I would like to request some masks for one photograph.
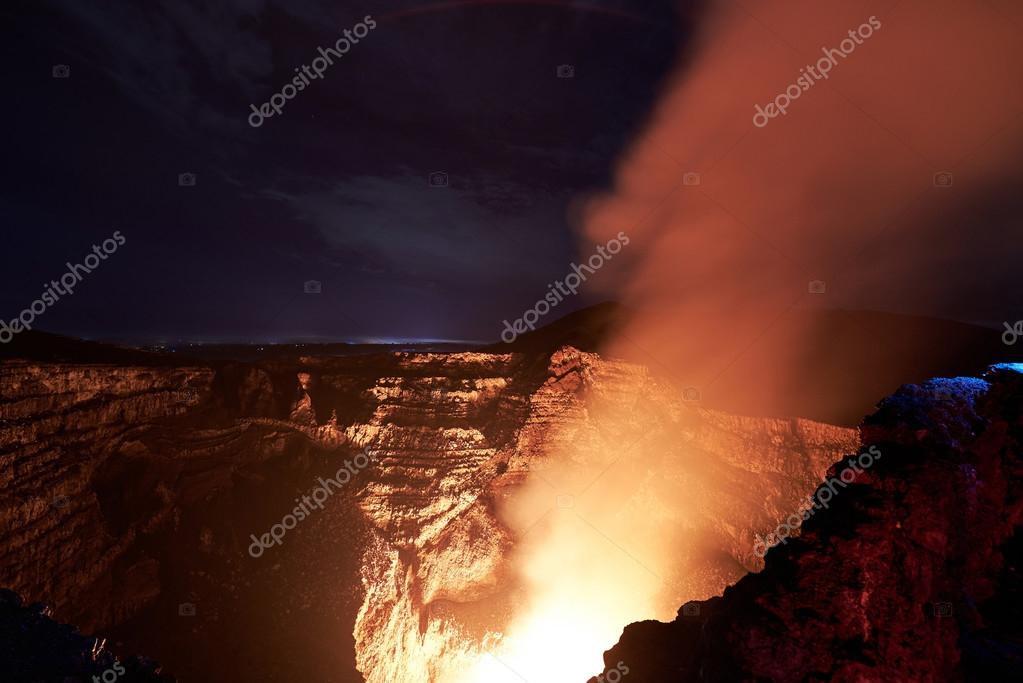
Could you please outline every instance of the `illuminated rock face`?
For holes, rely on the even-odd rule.
[[[369,683],[457,680],[501,635],[530,595],[512,559],[533,531],[508,511],[531,486],[552,486],[536,504],[536,518],[570,513],[655,520],[673,560],[640,558],[665,580],[657,599],[661,607],[716,594],[760,562],[753,552],[755,534],[765,534],[796,509],[833,461],[856,448],[856,432],[808,421],[746,418],[703,409],[641,368],[566,347],[550,353],[403,353],[243,364],[137,366],[7,362],[0,365],[0,471],[3,482],[0,585],[54,605],[56,617],[88,632],[120,625],[159,606],[177,608],[166,582],[194,587],[193,573],[212,586],[194,623],[201,627],[214,599],[223,614],[232,614],[234,590],[265,572],[280,604],[315,602],[300,566],[291,575],[290,558],[351,553],[361,576],[338,575],[333,590],[352,596],[354,617],[340,628],[354,633],[355,664]],[[247,555],[248,537],[281,517],[278,508],[314,482],[307,463],[334,459],[367,448],[375,462],[318,517],[295,531],[264,563]],[[220,626],[210,621],[202,653],[186,646],[161,657],[173,672],[175,656],[225,680],[258,678],[257,654],[214,670]],[[138,651],[150,653],[165,637],[160,628],[139,636]],[[605,473],[586,490],[565,473],[569,471]],[[281,616],[264,614],[271,634]],[[296,613],[295,630],[309,624]],[[351,641],[341,632],[337,648]]]
[[[43,601],[53,607],[55,617],[88,633],[121,623],[155,602],[164,589],[161,576],[167,557],[183,551],[196,552],[196,539],[190,538],[184,548],[159,547],[177,530],[183,515],[235,489],[239,473],[278,459],[298,459],[342,442],[345,437],[329,424],[313,427],[273,418],[275,400],[285,409],[267,372],[257,368],[155,365],[73,364],[5,361],[0,368],[0,587],[14,589],[30,601]],[[234,530],[243,539],[246,530]]]
[[[560,459],[571,458],[584,472],[626,467],[630,491],[615,490],[623,476],[614,474],[591,487],[586,496],[642,507],[661,516],[665,539],[699,539],[677,548],[677,573],[668,576],[662,601],[713,596],[759,562],[753,553],[754,533],[763,534],[795,510],[833,460],[857,448],[856,432],[802,420],[766,420],[738,417],[700,409],[638,367],[564,347],[531,372],[519,358],[469,354],[447,359],[409,358],[409,368],[424,375],[380,379],[370,392],[379,401],[369,419],[350,428],[352,434],[365,435],[383,458],[358,503],[375,527],[375,541],[366,552],[363,581],[368,590],[355,629],[358,666],[370,683],[411,680],[455,682],[486,646],[485,640],[503,631],[527,596],[509,561],[521,534],[500,514],[505,501],[514,499],[530,473],[558,475]],[[536,507],[537,517],[565,505],[584,510],[567,485],[562,493],[554,486],[546,503]],[[466,368],[477,369],[474,377],[465,377]]]
[[[805,524],[801,537],[768,552],[764,571],[747,576],[716,598],[690,606],[669,623],[650,621],[631,624],[604,659],[609,666],[622,659],[631,665],[628,680],[637,683],[758,680],[786,681],[954,681],[1019,680],[1020,662],[1021,571],[1023,563],[1023,366],[995,366],[984,381],[971,378],[933,380],[921,385],[906,385],[885,401],[860,427],[865,451],[873,447],[881,459]]]
[[[0,365],[0,486],[3,493],[0,522],[3,557],[0,567],[0,587],[14,588],[29,600],[42,600],[61,606],[60,617],[87,629],[128,616],[160,591],[152,562],[117,564],[142,528],[163,518],[170,508],[164,495],[171,492],[151,489],[128,504],[139,512],[133,519],[121,515],[120,522],[105,514],[92,484],[107,473],[108,454],[130,440],[132,431],[161,418],[186,413],[208,389],[214,372],[202,367],[158,368],[8,362]]]

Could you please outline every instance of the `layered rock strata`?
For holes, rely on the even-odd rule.
[[[370,392],[378,402],[371,418],[350,428],[383,457],[359,502],[373,526],[376,540],[366,552],[363,574],[367,592],[355,629],[358,662],[369,683],[409,680],[452,681],[485,649],[488,636],[499,635],[518,606],[520,587],[508,560],[524,529],[512,528],[501,515],[502,503],[516,492],[531,473],[542,476],[566,457],[593,472],[617,466],[641,471],[629,499],[659,513],[673,533],[701,539],[699,547],[679,547],[687,567],[667,579],[671,598],[705,596],[718,592],[759,561],[753,553],[754,534],[766,532],[798,506],[837,456],[856,447],[856,432],[802,420],[757,420],[700,409],[638,366],[608,360],[567,347],[553,354],[532,382],[514,375],[516,358],[475,354],[445,359],[449,367],[486,369],[474,378],[453,382],[437,359],[414,359],[420,369],[432,368],[431,376],[380,379]],[[551,509],[574,490],[567,486],[562,494],[552,489],[548,504]],[[587,494],[599,497],[601,485],[615,485],[613,474]]]
[[[703,409],[641,368],[566,347],[551,353],[391,353],[341,358],[311,357],[292,362],[132,365],[9,361],[0,365],[0,519],[0,584],[51,605],[57,617],[90,632],[112,630],[173,666],[216,673],[287,681],[296,664],[282,664],[279,678],[252,652],[252,669],[216,665],[217,619],[279,621],[280,614],[258,614],[258,603],[316,605],[306,568],[316,555],[336,557],[334,588],[325,576],[321,587],[343,597],[337,618],[346,619],[348,600],[357,608],[334,642],[354,636],[355,664],[369,682],[447,681],[505,627],[519,605],[522,587],[509,561],[526,530],[511,524],[501,510],[535,476],[552,479],[551,508],[561,496],[578,496],[578,509],[629,474],[629,499],[699,543],[678,545],[679,570],[665,576],[665,601],[707,597],[759,564],[752,542],[791,513],[838,456],[855,448],[856,432],[803,420],[743,418]],[[321,514],[257,562],[247,555],[251,535],[263,532],[336,461],[365,449],[375,462]],[[583,469],[610,472],[586,492],[556,478],[566,458]],[[192,622],[164,616],[192,591],[201,595],[199,613]],[[260,585],[273,586],[274,596],[251,595]]]

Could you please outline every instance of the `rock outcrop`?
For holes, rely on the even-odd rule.
[[[664,601],[707,597],[759,564],[752,542],[791,512],[839,455],[856,447],[856,432],[804,420],[743,418],[701,408],[642,368],[566,347],[554,353],[390,353],[243,364],[226,362],[92,363],[11,360],[0,365],[0,553],[0,584],[51,606],[57,619],[110,637],[121,650],[149,653],[182,678],[226,680],[359,680],[356,666],[370,683],[412,680],[446,682],[482,651],[515,613],[522,588],[508,561],[525,531],[510,524],[500,511],[534,477],[554,477],[566,457],[583,469],[611,472],[586,492],[560,482],[545,504],[557,508],[559,497],[600,498],[628,472],[632,499],[702,541],[679,548],[680,570],[665,576]],[[360,450],[371,454],[374,462],[315,516],[258,559],[249,556],[249,543],[294,507],[294,500]]]
[[[83,636],[71,626],[51,620],[49,608],[40,603],[25,605],[18,594],[8,590],[0,590],[0,669],[9,683],[83,683],[94,680],[118,680],[127,683],[174,683],[175,679],[162,671],[156,663],[141,657],[133,657],[120,660],[107,650],[102,640]]]
[[[608,360],[568,347],[554,353],[545,367],[527,369],[518,356],[479,354],[409,358],[400,376],[382,378],[368,393],[377,401],[371,418],[349,429],[367,439],[382,461],[360,498],[360,505],[373,525],[375,541],[367,550],[362,577],[368,590],[355,629],[358,664],[369,683],[409,680],[452,682],[485,647],[489,635],[500,634],[517,607],[520,589],[508,559],[523,530],[511,528],[500,515],[501,502],[512,496],[530,474],[542,474],[566,456],[594,472],[616,466],[643,470],[631,497],[703,541],[699,548],[679,547],[688,564],[668,580],[671,597],[703,597],[718,592],[759,562],[752,552],[754,536],[775,525],[813,489],[831,460],[856,446],[856,432],[802,420],[759,420],[703,410],[638,366]],[[571,487],[551,492],[547,506],[556,508],[558,495],[571,496]],[[754,482],[764,493],[753,500],[744,494]],[[701,472],[690,467],[696,461],[711,464]],[[599,485],[589,495],[601,496]]]
[[[135,497],[125,496],[124,505],[142,507],[132,520],[119,512],[112,497],[102,494],[105,486],[119,486],[117,469],[131,466],[111,463],[108,456],[117,443],[131,444],[131,434],[141,426],[187,412],[208,390],[213,371],[199,367],[160,368],[8,362],[0,366],[0,515],[4,528],[0,552],[0,586],[15,588],[30,599],[62,605],[61,617],[88,629],[126,615],[153,590],[151,568],[144,565],[116,566],[137,532],[160,515],[162,491],[149,489]],[[135,595],[118,595],[119,585],[136,585],[141,591]],[[119,574],[136,580],[110,581]]]
[[[1017,680],[1023,660],[1023,583],[1023,365],[993,366],[984,380],[967,378],[936,380],[900,388],[861,427],[863,447],[882,456],[805,523],[799,536],[768,552],[764,571],[747,576],[716,598],[684,606],[672,623],[642,622],[626,626],[620,641],[603,657],[609,670],[624,660],[630,669],[628,680],[637,683],[705,681],[948,681]],[[835,463],[828,476],[835,476],[844,463]]]
[[[45,603],[56,619],[90,633],[114,635],[109,646],[120,652],[144,652],[175,663],[176,673],[218,676],[223,667],[214,642],[200,637],[239,599],[237,585],[253,578],[238,558],[245,557],[246,537],[264,523],[252,510],[253,493],[274,504],[292,491],[291,477],[304,482],[309,467],[328,459],[346,442],[336,425],[295,424],[284,418],[298,391],[294,368],[282,378],[279,369],[165,362],[136,365],[55,363],[15,360],[0,365],[0,586],[15,590],[28,600]],[[206,589],[198,616],[190,617],[187,608]]]

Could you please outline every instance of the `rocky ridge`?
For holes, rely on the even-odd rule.
[[[355,664],[369,682],[445,679],[476,654],[513,612],[520,589],[507,561],[522,532],[503,521],[499,508],[535,473],[544,476],[569,450],[587,467],[625,467],[640,474],[635,496],[710,540],[698,548],[683,548],[686,570],[668,578],[667,599],[711,596],[760,561],[751,553],[753,535],[774,527],[815,484],[829,462],[855,446],[855,432],[803,420],[760,420],[704,410],[641,368],[566,347],[552,353],[390,353],[342,358],[308,357],[293,362],[133,365],[9,361],[0,365],[0,476],[7,484],[1,497],[0,584],[52,606],[56,618],[91,632],[112,630],[177,673],[202,667],[205,675],[287,681],[303,663],[282,663],[278,678],[260,647],[232,664],[217,653],[237,637],[239,649],[253,638],[244,623],[272,634],[282,614],[260,612],[260,604],[317,604],[310,590],[339,591],[339,617],[354,636]],[[319,517],[257,563],[246,555],[250,535],[268,527],[330,464],[366,448],[376,462]],[[314,582],[300,557],[337,556],[336,568]],[[190,595],[199,595],[200,610],[192,622],[165,615]],[[705,512],[672,510],[680,492]],[[714,465],[699,472],[686,467],[694,453]],[[252,594],[264,583],[276,593],[270,598]],[[309,618],[296,613],[294,629],[308,628]],[[765,494],[748,496],[751,479]]]
[[[454,681],[514,613],[520,587],[508,561],[522,531],[511,528],[500,515],[501,504],[533,473],[542,473],[566,453],[592,469],[618,466],[644,469],[643,483],[632,497],[653,508],[660,507],[695,534],[712,540],[704,547],[688,550],[686,567],[671,579],[673,591],[684,596],[713,595],[759,561],[752,554],[753,535],[773,526],[813,489],[829,462],[855,446],[855,432],[803,420],[756,420],[705,410],[684,401],[672,387],[659,382],[643,368],[566,347],[552,354],[536,388],[511,376],[479,378],[465,386],[477,408],[474,428],[446,426],[452,414],[465,414],[465,393],[454,392],[430,396],[432,428],[392,424],[393,415],[407,415],[409,398],[430,393],[421,380],[405,383],[401,411],[390,405],[392,389],[378,386],[379,404],[368,422],[351,428],[356,434],[375,435],[368,441],[383,459],[360,498],[360,505],[373,524],[375,541],[366,551],[362,581],[368,588],[355,628],[358,665],[369,683],[405,680]],[[649,450],[624,448],[644,439],[658,441],[665,450],[652,457]],[[708,473],[693,473],[686,465],[698,454],[700,461],[714,463]],[[766,494],[752,498],[745,493],[751,479],[761,482]],[[678,493],[688,508],[704,508],[701,514],[683,519]],[[435,376],[426,386],[449,381]]]
[[[637,683],[705,681],[956,681],[1017,679],[1023,659],[1023,582],[1023,365],[995,365],[984,378],[938,379],[901,388],[862,423],[863,449],[875,448],[882,458],[836,496],[829,509],[820,511],[805,522],[799,537],[769,551],[763,571],[745,577],[718,597],[684,606],[672,623],[648,621],[627,626],[619,642],[603,658],[610,669],[620,660],[630,665],[629,680]],[[840,462],[827,475],[836,476]]]

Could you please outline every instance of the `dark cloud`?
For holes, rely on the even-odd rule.
[[[524,308],[562,274],[576,251],[569,216],[576,199],[607,186],[614,159],[643,121],[685,38],[685,27],[670,2],[415,2],[404,0],[340,5],[316,0],[122,3],[61,2],[6,5],[3,18],[20,29],[5,48],[18,66],[9,85],[20,103],[4,112],[6,128],[14,133],[7,160],[14,172],[0,209],[16,259],[2,276],[1,315],[15,315],[63,265],[118,228],[128,237],[128,245],[68,301],[47,312],[44,328],[84,335],[286,337],[301,331],[329,336],[494,337],[500,320]],[[377,18],[378,27],[259,129],[248,126],[249,104],[261,104],[367,13]],[[295,296],[306,278],[325,282],[319,302]],[[435,170],[449,174],[449,187],[432,188],[426,179]],[[51,79],[50,68],[58,63],[71,65],[71,79]],[[563,62],[575,65],[575,79],[558,79],[554,69]],[[196,173],[196,187],[177,186],[182,172]]]

